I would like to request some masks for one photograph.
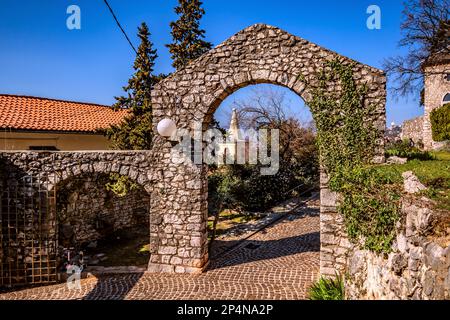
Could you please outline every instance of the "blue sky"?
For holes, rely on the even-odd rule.
[[[131,74],[134,53],[120,32],[102,0],[0,0],[0,92],[5,93],[30,95],[106,104],[113,104],[114,96],[122,93],[121,89]],[[380,67],[384,58],[400,52],[397,43],[400,37],[400,25],[402,6],[401,0],[318,0],[314,1],[294,0],[204,0],[205,16],[202,21],[202,26],[206,31],[207,39],[217,45],[242,29],[255,23],[265,23],[273,25],[342,54],[375,67]],[[165,44],[171,41],[169,23],[177,18],[173,11],[177,0],[108,0],[134,44],[138,45],[136,34],[137,26],[143,21],[147,22],[152,32],[152,37],[159,54],[156,71],[167,73],[172,71],[170,56]],[[417,101],[402,99],[396,101],[389,94],[387,106],[387,122],[399,122],[424,113]],[[366,8],[372,4],[378,5],[382,12],[382,30],[369,30],[366,26]],[[66,8],[73,3],[81,8],[81,30],[68,30],[66,26]],[[243,98],[249,91],[244,89],[236,95]],[[230,104],[234,97],[230,97],[224,105]],[[294,95],[288,100],[299,101]]]

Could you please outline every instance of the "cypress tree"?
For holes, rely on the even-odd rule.
[[[200,28],[200,20],[205,13],[200,0],[179,0],[179,5],[175,8],[175,12],[180,18],[176,21],[170,23],[171,31],[173,42],[172,44],[167,45],[172,56],[173,62],[172,66],[178,70],[186,66],[190,62],[211,49],[212,45],[211,43],[204,40],[205,31]]]
[[[171,31],[173,42],[172,44],[167,45],[172,56],[173,61],[172,66],[178,70],[184,67],[190,62],[205,53],[212,48],[212,43],[203,40],[205,36],[205,31],[200,28],[200,20],[205,13],[200,0],[179,0],[179,5],[175,8],[175,12],[180,18],[176,21],[170,23]],[[219,129],[223,131],[215,117],[213,116],[211,123],[211,127]]]
[[[128,150],[146,150],[151,149],[152,139],[152,115],[151,92],[156,83],[160,81],[163,75],[153,75],[155,62],[157,55],[156,49],[153,49],[153,44],[150,40],[150,33],[146,24],[142,23],[138,30],[138,36],[141,41],[133,67],[135,72],[123,89],[127,95],[115,97],[116,103],[112,106],[116,109],[130,109],[130,115],[121,124],[113,126],[103,132],[111,142],[113,149]]]

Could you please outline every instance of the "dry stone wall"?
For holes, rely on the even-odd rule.
[[[149,220],[148,212],[155,212],[153,219],[157,219],[158,212],[157,208],[152,209],[151,193],[154,180],[152,166],[153,156],[151,152],[120,151],[86,152],[0,152],[0,169],[1,177],[0,185],[2,196],[10,190],[14,190],[17,185],[21,186],[24,179],[32,181],[32,187],[19,188],[20,196],[26,200],[15,199],[19,221],[26,214],[26,218],[35,222],[41,211],[36,208],[22,213],[20,209],[25,201],[28,207],[34,200],[37,204],[39,200],[31,199],[28,195],[37,195],[47,192],[52,196],[56,193],[56,201],[60,198],[65,187],[75,180],[82,178],[87,185],[82,188],[95,193],[93,185],[96,176],[101,174],[107,176],[111,173],[117,173],[129,177],[140,186],[141,190],[140,194],[131,194],[124,204],[119,201],[112,201],[110,208],[104,206],[100,209],[100,204],[105,204],[100,197],[92,201],[94,194],[86,195],[75,191],[68,195],[73,198],[68,201],[69,209],[59,211],[51,210],[52,214],[41,218],[49,221],[42,221],[46,235],[52,238],[58,229],[60,233],[65,232],[71,237],[76,233],[76,238],[73,244],[84,241],[92,237],[93,241],[99,235],[90,227],[92,215],[107,217],[113,221],[113,228],[120,228],[126,225],[134,224],[138,219],[142,224]],[[26,252],[31,254],[32,250],[20,239],[28,236],[23,235],[14,243],[2,243],[1,252],[5,247],[8,254],[0,254],[1,260],[8,259],[16,259]],[[37,226],[31,221],[29,225],[20,226],[16,229],[35,231]],[[157,249],[159,244],[158,237],[150,238],[150,245]],[[7,229],[3,226],[10,217],[3,215],[6,220],[0,222],[2,232]],[[146,207],[146,215],[141,216],[142,210]],[[57,228],[61,221],[61,228]],[[33,252],[39,254],[35,248]],[[6,200],[2,199],[3,206]],[[14,228],[12,224],[8,227]]]
[[[196,196],[205,185],[201,186],[197,181],[191,179],[193,173],[200,174],[195,167],[186,168],[173,163],[167,156],[170,152],[172,144],[156,136],[154,151],[47,152],[0,152],[1,173],[5,176],[0,187],[5,188],[10,183],[15,183],[28,174],[37,180],[37,187],[52,190],[72,179],[103,174],[117,173],[128,177],[142,187],[146,194],[150,194],[150,244],[151,258],[149,270],[155,272],[201,272],[208,261],[196,259],[197,256],[205,256],[200,253],[206,249],[207,233],[201,222],[202,218],[192,213],[203,211],[200,207],[208,202],[206,197],[199,202]],[[171,183],[175,183],[179,186],[178,190],[166,187]],[[52,221],[53,226],[57,225]]]
[[[349,255],[346,288],[347,299],[417,299],[421,300],[442,299],[450,300],[450,247],[449,243],[436,242],[430,235],[436,221],[437,212],[433,210],[431,200],[424,198],[405,197],[402,201],[402,208],[403,220],[397,225],[397,236],[392,247],[392,252],[385,256],[365,250],[353,249]]]
[[[423,142],[423,129],[424,117],[422,116],[409,120],[403,122],[401,134],[400,136],[401,140],[411,140],[416,146],[420,146]]]

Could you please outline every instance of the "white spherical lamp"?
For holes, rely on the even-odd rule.
[[[166,118],[160,121],[157,126],[157,130],[160,135],[164,137],[171,137],[176,131],[177,130],[175,122],[173,120]]]

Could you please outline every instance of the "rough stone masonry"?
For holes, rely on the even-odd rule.
[[[349,255],[349,264],[346,282],[346,294],[349,299],[385,299],[450,300],[450,245],[433,237],[433,229],[439,221],[439,211],[433,208],[433,202],[429,199],[415,195],[422,187],[416,176],[410,172],[404,175],[405,183],[405,190],[409,195],[402,197],[402,218],[397,225],[396,238],[392,246],[392,250],[389,254],[385,255],[355,248]]]
[[[277,84],[289,88],[303,98],[307,103],[317,85],[316,73],[329,61],[339,59],[345,64],[352,64],[355,79],[358,85],[367,84],[368,91],[365,107],[369,109],[366,121],[372,122],[379,133],[376,162],[384,161],[383,135],[385,127],[385,114],[386,80],[383,71],[359,63],[274,27],[262,24],[256,24],[241,31],[196,60],[183,69],[173,74],[158,84],[152,92],[154,116],[154,128],[163,118],[169,118],[176,122],[178,128],[191,129],[199,123],[206,129],[215,111],[223,100],[238,89],[252,84],[263,83]],[[188,164],[173,164],[170,160],[170,142],[159,139],[155,144],[160,144],[164,170],[163,177],[154,188],[162,218],[157,225],[160,242],[158,254],[152,255],[149,270],[154,271],[184,272],[201,271],[207,266],[208,258],[206,230],[207,210],[207,189],[206,166]],[[349,246],[343,228],[342,219],[336,212],[336,195],[329,190],[326,174],[321,174],[321,273],[329,275],[344,270],[346,262],[345,254]],[[329,81],[328,86],[329,90],[340,90],[339,84]]]
[[[384,162],[384,145],[386,85],[385,74],[381,70],[362,64],[274,27],[261,24],[256,24],[243,30],[158,84],[152,92],[155,133],[158,122],[165,118],[173,119],[179,129],[191,129],[199,123],[206,129],[216,109],[225,98],[240,88],[256,83],[269,83],[287,87],[308,102],[318,84],[316,74],[328,61],[339,59],[342,63],[353,66],[354,77],[358,85],[366,85],[368,90],[364,107],[368,109],[366,121],[373,123],[379,135],[374,162]],[[36,173],[56,171],[55,184],[73,176],[98,172],[106,173],[115,172],[128,176],[140,184],[151,194],[150,223],[151,256],[148,270],[152,272],[172,272],[185,273],[202,272],[209,264],[207,237],[207,165],[196,165],[188,161],[181,163],[172,161],[171,151],[173,143],[155,134],[153,151],[142,152],[36,153],[4,153],[0,156],[24,172]],[[346,237],[341,217],[336,212],[336,195],[328,189],[328,176],[322,171],[321,178],[321,274],[334,275],[336,271],[344,271],[346,264],[346,254],[350,245]],[[340,84],[330,80],[327,85],[329,91],[340,91]]]

